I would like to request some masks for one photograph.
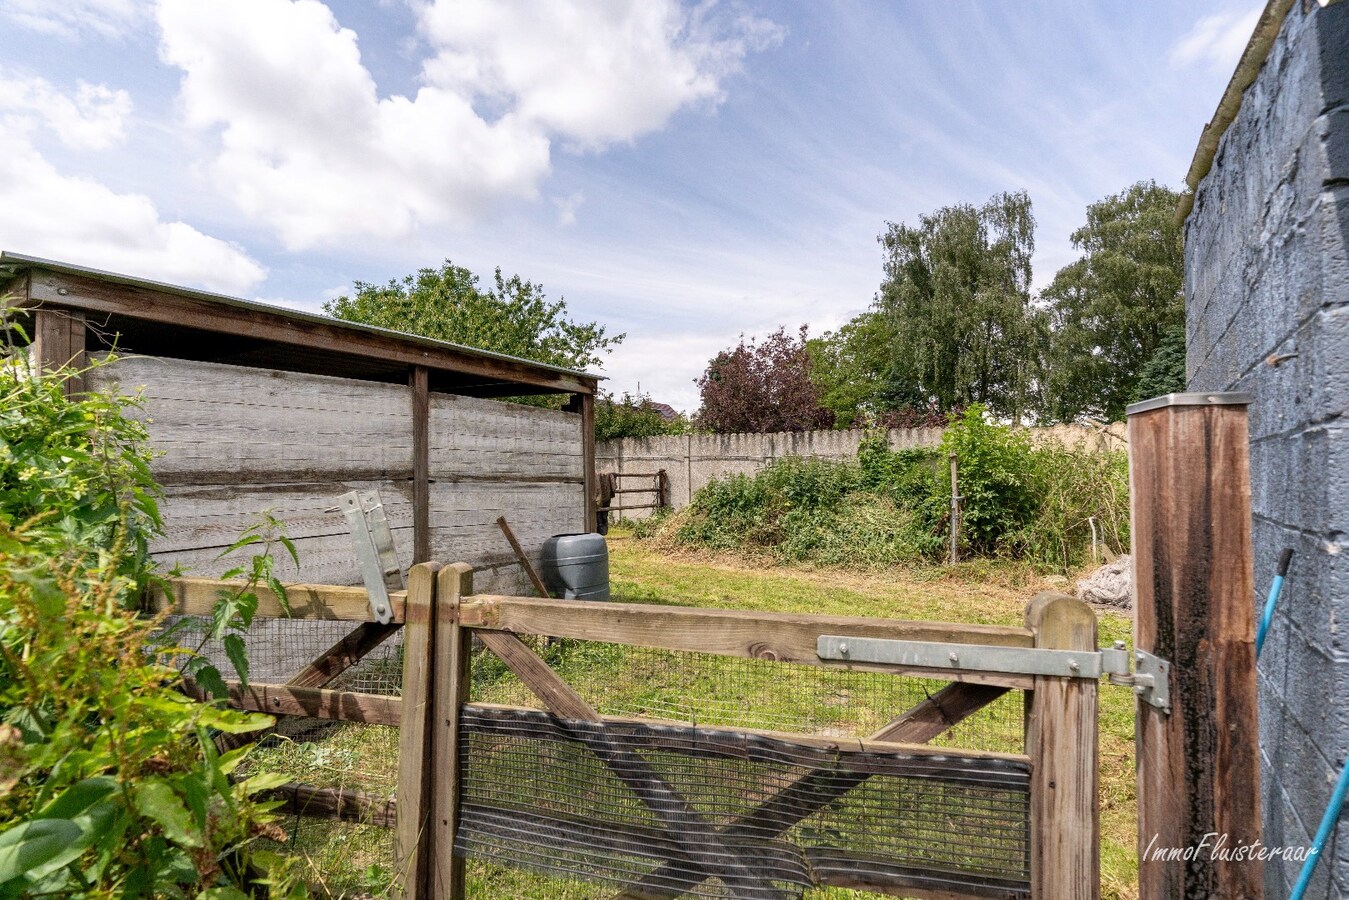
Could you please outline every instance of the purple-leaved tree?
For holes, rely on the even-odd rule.
[[[742,338],[735,348],[723,351],[711,360],[704,374],[697,381],[701,394],[701,409],[697,417],[698,426],[717,433],[799,431],[831,427],[835,414],[820,405],[819,391],[810,378],[810,357],[807,347],[807,326],[802,325],[796,337],[789,335],[784,325],[761,342]]]

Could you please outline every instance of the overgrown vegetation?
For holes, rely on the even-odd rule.
[[[650,437],[664,435],[689,433],[691,426],[690,422],[683,414],[675,413],[671,416],[656,405],[648,395],[640,392],[635,395],[626,392],[620,397],[601,391],[595,405],[595,440],[604,441],[632,437]]]
[[[961,549],[964,554],[1025,560],[1041,568],[1068,571],[1084,562],[1090,543],[1092,518],[1106,544],[1117,550],[1127,545],[1127,470],[1124,454],[1032,442],[1024,431],[992,423],[978,404],[951,422],[938,449],[888,450],[881,434],[865,440],[856,461],[785,458],[752,476],[736,475],[714,479],[695,495],[689,507],[657,527],[671,542],[686,546],[767,553],[781,561],[853,566],[881,566],[940,558],[946,550],[950,526],[951,488],[947,458],[957,456],[961,502]]]
[[[262,792],[281,783],[266,773],[233,783],[230,777],[250,748],[218,755],[211,734],[252,732],[271,718],[192,701],[179,690],[183,675],[169,661],[193,658],[172,648],[156,620],[137,615],[138,600],[154,574],[147,547],[161,527],[145,429],[126,409],[136,401],[96,394],[66,395],[66,377],[35,374],[15,349],[7,346],[0,369],[0,896],[245,898],[261,892],[285,898],[306,896],[290,858],[258,849],[259,838],[284,835]],[[225,599],[216,618],[222,633],[251,617],[248,588]],[[271,570],[254,562],[253,575],[267,580]]]

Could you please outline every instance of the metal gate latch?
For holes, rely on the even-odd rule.
[[[402,571],[397,559],[390,527],[378,493],[374,491],[353,491],[339,497],[340,508],[346,518],[353,542],[362,578],[368,594],[372,612],[377,622],[387,624],[393,619],[393,609],[388,594],[389,590],[401,590],[404,586]]]
[[[1108,674],[1110,683],[1132,688],[1140,700],[1169,713],[1171,708],[1169,688],[1169,662],[1143,650],[1133,650],[1135,669],[1131,673],[1129,663],[1129,654],[1123,641],[1116,641],[1112,648],[1101,650],[1103,672]]]
[[[1112,684],[1132,687],[1139,700],[1169,713],[1171,708],[1169,685],[1169,662],[1139,649],[1133,652],[1134,670],[1130,669],[1130,654],[1123,641],[1116,641],[1113,647],[1093,651],[987,645],[973,645],[832,635],[820,635],[817,639],[817,654],[820,659],[847,662],[874,663],[932,670],[957,669],[962,671],[1097,679],[1106,674]]]

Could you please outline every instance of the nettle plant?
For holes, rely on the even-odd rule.
[[[283,779],[264,773],[237,780],[232,777],[252,747],[219,754],[214,733],[246,733],[270,724],[271,718],[192,700],[181,691],[187,673],[218,693],[225,688],[220,674],[196,652],[182,652],[161,621],[137,612],[145,589],[156,578],[147,547],[161,527],[145,427],[128,413],[137,400],[89,393],[65,395],[66,375],[37,375],[15,347],[8,345],[0,370],[0,896],[222,898],[306,896],[292,859],[265,849],[264,839],[284,840],[274,802],[264,798]],[[248,666],[236,633],[251,621],[257,584],[275,585],[269,552],[237,573],[248,579],[219,604],[208,631],[222,640],[245,680]],[[272,520],[245,534],[236,548],[270,549],[279,539]],[[17,327],[5,324],[6,343]]]

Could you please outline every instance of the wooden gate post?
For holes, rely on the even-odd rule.
[[[438,563],[429,562],[414,565],[409,572],[407,594],[404,608],[403,651],[402,717],[400,723],[395,841],[397,869],[395,876],[401,885],[400,900],[431,900],[431,874],[432,836],[430,815],[432,779],[426,777],[431,760],[432,717],[435,711],[433,690],[435,683],[432,653],[437,611],[436,594]]]
[[[1031,884],[1033,900],[1098,900],[1100,893],[1100,849],[1097,724],[1098,682],[1090,679],[1036,676],[1034,691],[1028,695],[1026,750],[1032,765],[1030,804]],[[1096,616],[1088,604],[1066,595],[1047,592],[1033,597],[1026,609],[1026,626],[1034,632],[1036,648],[1095,651],[1097,638]]]
[[[1254,644],[1255,597],[1252,563],[1250,486],[1246,405],[1251,397],[1243,394],[1174,394],[1128,407],[1136,646],[1171,662],[1171,714],[1139,702],[1136,717],[1140,877],[1140,898],[1222,897],[1237,900],[1264,897],[1262,862],[1213,852],[1220,840],[1229,852],[1254,844],[1261,834],[1257,705]]]
[[[433,824],[432,896],[438,900],[463,900],[466,888],[464,859],[453,854],[459,821],[461,770],[461,757],[458,736],[462,706],[469,700],[472,631],[459,625],[459,605],[461,599],[473,594],[473,568],[465,563],[454,563],[439,571],[437,598],[437,623],[433,655],[438,684],[435,699],[432,766],[427,770],[427,778],[434,782],[432,810]]]

